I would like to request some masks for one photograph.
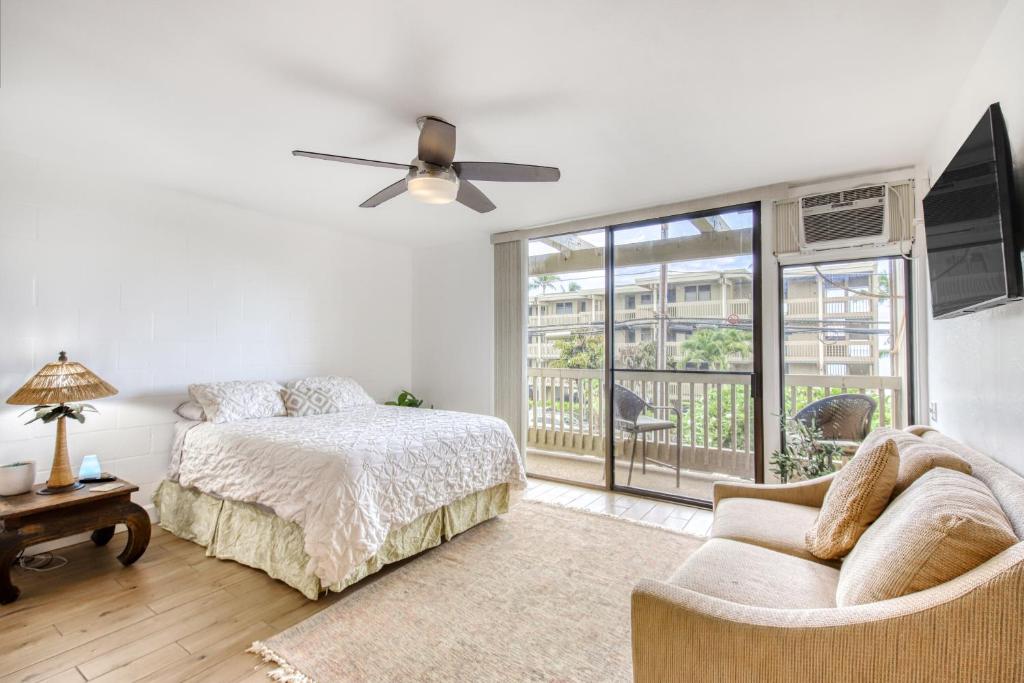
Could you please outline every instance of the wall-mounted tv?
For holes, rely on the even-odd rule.
[[[1020,299],[1024,290],[1022,279],[1020,227],[1014,220],[1013,175],[1007,133],[1000,107],[998,103],[991,105],[923,200],[933,318],[955,317]]]

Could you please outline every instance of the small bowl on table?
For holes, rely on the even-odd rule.
[[[34,461],[18,462],[0,466],[0,496],[14,496],[30,492],[35,481],[36,465]]]

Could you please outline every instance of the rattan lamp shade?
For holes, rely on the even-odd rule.
[[[47,364],[41,369],[7,400],[7,404],[20,405],[34,405],[75,402],[106,397],[117,394],[117,390],[80,363],[68,360],[65,353],[61,352],[58,360]]]
[[[117,395],[117,390],[80,363],[69,361],[65,352],[61,351],[57,361],[48,363],[7,400],[8,404],[33,406],[53,404],[65,404]],[[56,441],[54,455],[47,486],[36,491],[41,494],[52,494],[70,492],[82,487],[71,470],[66,438],[66,416],[62,413],[56,420]]]

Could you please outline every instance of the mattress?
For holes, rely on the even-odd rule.
[[[525,488],[526,480],[522,459],[508,426],[498,418],[465,413],[375,405],[352,407],[339,413],[302,417],[273,417],[220,424],[190,423],[179,428],[168,479],[181,485],[218,498],[259,506],[302,530],[303,552],[309,557],[305,572],[328,586],[343,582],[382,548],[389,534],[423,516],[474,494],[503,484],[514,490]]]

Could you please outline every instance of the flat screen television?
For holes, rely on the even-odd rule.
[[[923,200],[933,318],[955,317],[1020,299],[1024,290],[1022,281],[1020,226],[1014,220],[1013,176],[1007,133],[1000,107],[998,103],[991,105]]]

